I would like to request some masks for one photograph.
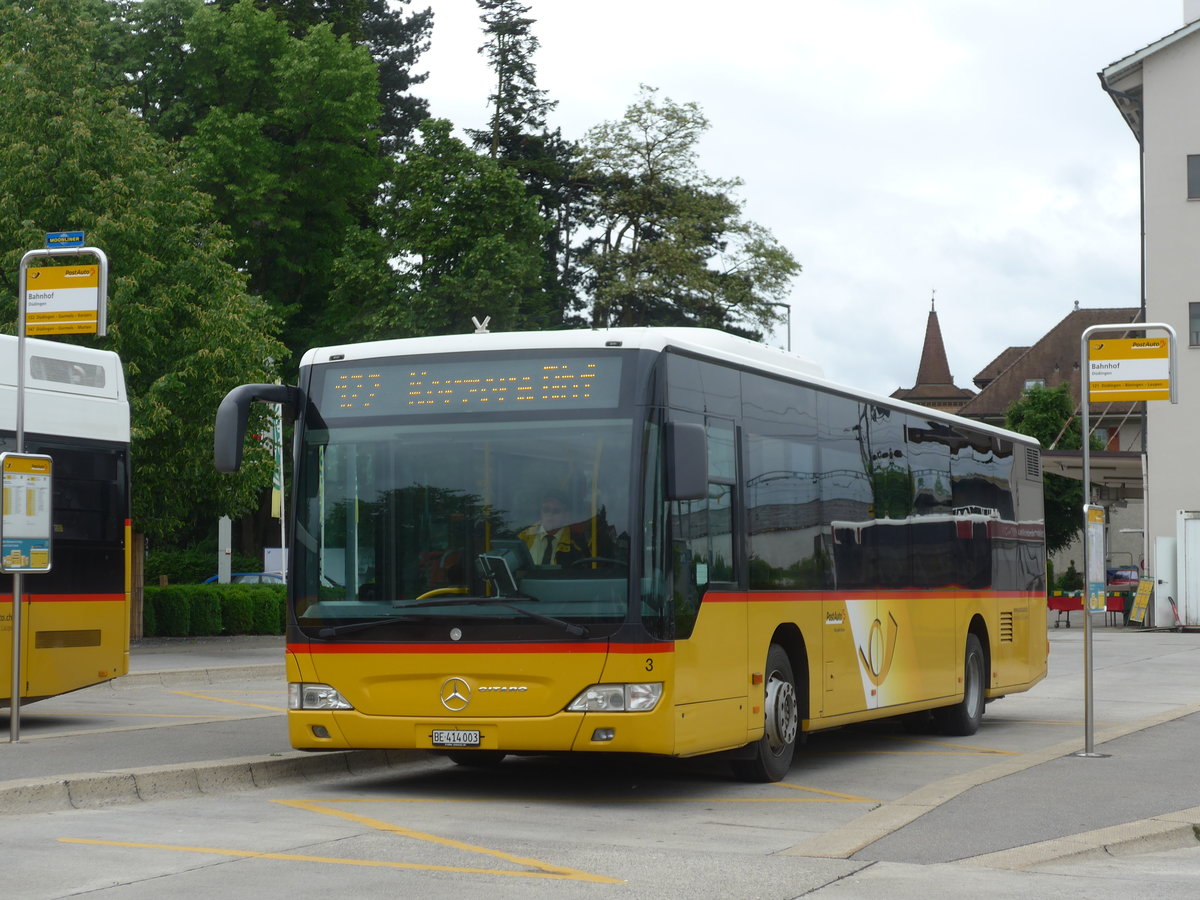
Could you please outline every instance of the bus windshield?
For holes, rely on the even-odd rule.
[[[629,601],[630,467],[631,420],[624,418],[561,418],[551,421],[492,417],[467,423],[430,419],[420,422],[389,417],[305,431],[299,471],[294,599],[297,623],[313,637],[363,641],[548,640],[613,634],[625,620]]]

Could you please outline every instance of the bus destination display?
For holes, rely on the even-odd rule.
[[[566,409],[611,408],[618,404],[622,360],[615,358],[562,358],[554,360],[522,358],[501,358],[486,360],[471,359],[454,362],[373,361],[361,367],[327,375],[323,416],[450,413],[548,408]]]

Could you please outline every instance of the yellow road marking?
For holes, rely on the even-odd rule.
[[[469,844],[452,839],[413,830],[381,820],[367,817],[304,800],[274,800],[278,804],[319,814],[333,816],[380,831],[463,851],[491,856],[514,864],[537,869],[542,876],[602,883],[625,883],[620,880],[584,872],[567,867],[557,866],[530,858],[520,857],[502,851]],[[510,872],[506,874],[534,874]]]
[[[520,871],[367,860],[253,851],[225,848],[197,847],[178,845],[71,838],[58,838],[59,842],[85,845],[158,850],[228,856],[240,858],[306,862],[384,868],[537,878],[579,880],[606,883],[625,883],[618,880],[567,869],[555,870],[548,868],[541,871]]]
[[[635,804],[658,803],[706,803],[710,804],[729,803],[785,803],[852,802],[875,803],[879,801],[868,798],[777,782],[772,786],[824,795],[818,798],[774,797],[552,797],[501,797],[431,798],[337,798],[329,802],[341,804],[353,804],[394,803],[398,804],[443,803],[486,803],[490,802],[507,803],[590,803]]]
[[[872,803],[879,802],[871,799],[842,793],[827,791],[799,785],[795,785],[785,782],[777,782],[776,786],[799,791],[809,792],[821,795],[825,797],[834,798],[832,801],[826,801],[810,799],[806,802],[841,802]]]
[[[66,712],[44,713],[33,712],[29,713],[22,711],[22,718],[92,718],[179,719],[193,720],[200,719],[205,721],[216,720],[238,720],[242,718],[234,715],[192,714],[158,714],[131,712],[117,713],[77,712]]]
[[[169,693],[198,699],[207,700],[252,708],[268,710],[273,712],[286,713],[287,711],[286,707],[269,706],[260,704],[251,703],[203,694],[185,691],[170,691]]]
[[[827,756],[858,755],[925,756],[948,756],[969,757],[1002,755],[1006,754],[1016,756],[1023,754],[1006,751],[988,751],[948,750],[944,751],[904,750],[846,750],[819,754]]]

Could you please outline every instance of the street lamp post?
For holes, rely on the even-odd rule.
[[[776,308],[781,308],[787,311],[786,323],[787,327],[787,350],[790,354],[792,348],[791,333],[791,305],[782,303],[773,303],[772,306]]]

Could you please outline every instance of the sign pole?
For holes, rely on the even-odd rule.
[[[1085,749],[1075,756],[1098,758],[1108,756],[1094,752],[1093,646],[1091,620],[1093,597],[1096,593],[1091,568],[1096,567],[1098,572],[1100,609],[1104,609],[1105,586],[1103,548],[1103,508],[1091,505],[1090,459],[1090,404],[1092,400],[1141,401],[1168,399],[1174,404],[1178,402],[1176,359],[1176,332],[1171,325],[1163,323],[1123,323],[1094,325],[1085,329],[1080,338],[1082,458],[1084,536],[1083,553],[1085,582],[1084,601],[1084,637]],[[1150,331],[1155,329],[1165,331],[1169,337],[1165,339],[1120,339],[1109,341],[1089,341],[1096,332]],[[1099,541],[1092,541],[1093,530],[1099,530]],[[1093,362],[1093,351],[1103,359]]]
[[[95,328],[88,327],[85,333],[106,334],[106,310],[108,265],[107,256],[98,248],[82,246],[83,232],[48,234],[46,248],[31,250],[23,255],[19,268],[17,304],[18,318],[17,389],[15,423],[15,450],[17,454],[24,454],[26,344],[27,322],[27,273],[32,261],[40,258],[83,255],[90,255],[98,259],[95,320]],[[23,579],[21,571],[12,571],[12,629],[10,721],[10,744],[19,742],[20,730],[21,664],[22,646],[21,623],[21,604],[23,593]],[[79,333],[78,326],[69,325],[59,333]]]

